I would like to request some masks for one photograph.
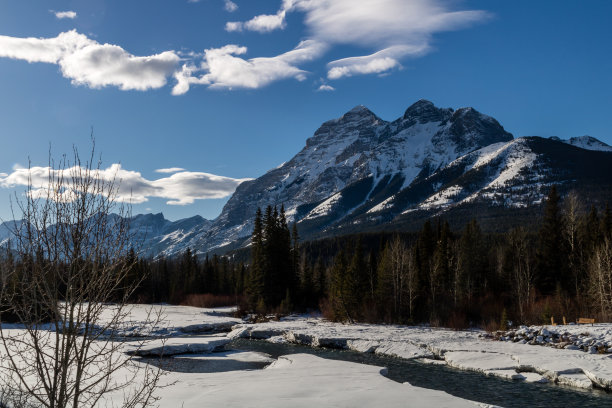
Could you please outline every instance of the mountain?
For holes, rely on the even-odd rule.
[[[211,221],[197,216],[174,222],[166,220],[162,214],[136,215],[131,221],[131,232],[145,254],[152,256],[174,256],[189,247],[199,253],[222,252],[248,244],[256,211],[269,205],[284,206],[289,223],[296,221],[302,240],[348,233],[394,229],[417,230],[428,217],[443,216],[457,229],[473,218],[477,217],[486,230],[503,230],[516,224],[532,222],[540,214],[540,206],[551,185],[557,185],[562,193],[575,190],[598,206],[612,199],[612,147],[590,136],[577,137],[566,140],[533,136],[515,138],[496,120],[471,108],[440,108],[423,99],[410,106],[400,118],[389,122],[382,119],[364,106],[357,106],[338,118],[323,123],[306,142],[305,147],[289,161],[257,178],[240,184],[216,220]],[[5,235],[0,227],[0,242]]]
[[[303,239],[341,233],[405,225],[412,219],[421,222],[429,216],[472,209],[528,209],[540,204],[551,184],[561,184],[566,188],[596,183],[604,192],[612,183],[612,148],[589,135],[562,141],[557,138],[525,137],[516,139],[501,126],[498,121],[471,108],[439,108],[429,101],[420,100],[408,108],[402,117],[390,122],[385,121],[364,106],[357,106],[339,118],[323,123],[295,157],[258,178],[241,184],[211,226],[194,241],[199,252],[246,244],[253,227],[252,220],[257,208],[269,205],[284,205],[289,222],[297,222]]]
[[[142,255],[155,257],[162,256],[172,256],[182,252],[189,247],[196,248],[197,237],[207,230],[213,222],[198,215],[176,221],[170,221],[164,218],[163,213],[158,214],[142,214],[134,216],[130,219],[128,232],[135,248],[138,248]],[[0,224],[0,248],[6,246],[10,243],[11,247],[15,248],[14,233],[22,221],[10,221]],[[110,226],[121,219],[115,214],[110,214]]]
[[[134,242],[140,247],[142,253],[155,257],[164,255],[171,256],[182,252],[188,248],[198,248],[198,237],[209,229],[213,222],[198,215],[188,218],[175,221],[170,221],[165,219],[162,213],[156,214],[135,215],[130,222],[130,233]]]

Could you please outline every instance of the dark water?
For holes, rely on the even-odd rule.
[[[387,377],[398,382],[408,382],[415,386],[445,391],[452,395],[471,400],[510,408],[517,407],[595,407],[599,408],[612,407],[612,394],[600,390],[582,391],[551,384],[536,384],[485,376],[479,373],[462,371],[443,365],[435,365],[420,363],[415,361],[379,356],[372,354],[349,351],[314,348],[289,344],[278,344],[255,340],[236,339],[226,346],[227,349],[264,352],[275,358],[286,354],[307,353],[326,358],[387,367]]]
[[[236,351],[228,350],[226,351],[216,352],[206,355],[206,359],[197,359],[179,355],[168,358],[140,358],[139,360],[163,369],[169,371],[187,373],[209,373],[233,371],[260,369],[265,368],[269,363],[265,362],[243,361],[239,361],[231,359],[232,354]]]

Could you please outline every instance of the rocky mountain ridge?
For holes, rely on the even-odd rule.
[[[496,120],[471,108],[438,108],[431,101],[420,100],[410,106],[401,117],[387,122],[363,106],[357,106],[338,118],[324,122],[306,142],[304,148],[290,160],[260,177],[240,184],[217,218],[211,221],[198,216],[170,223],[160,214],[137,215],[132,219],[132,231],[146,254],[153,256],[174,256],[189,247],[198,253],[221,252],[248,244],[256,210],[271,205],[284,206],[289,222],[296,222],[302,238],[307,239],[338,234],[379,229],[407,228],[412,225],[418,225],[431,216],[461,213],[467,216],[482,215],[504,209],[528,209],[539,205],[552,184],[560,185],[563,190],[582,188],[612,197],[612,147],[590,136],[582,136],[565,140],[535,136],[515,138]]]

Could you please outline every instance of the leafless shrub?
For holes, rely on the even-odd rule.
[[[161,375],[160,370],[137,362],[124,353],[125,320],[128,314],[127,299],[139,282],[127,280],[131,265],[127,254],[132,244],[128,233],[129,207],[118,201],[119,182],[102,170],[92,148],[90,160],[82,162],[75,148],[72,164],[64,155],[57,166],[50,157],[47,181],[41,185],[34,185],[31,169],[25,197],[16,196],[16,208],[21,216],[21,222],[15,223],[13,251],[3,265],[2,290],[0,294],[0,314],[13,316],[19,324],[13,326],[0,322],[0,386],[7,394],[8,405],[67,408],[88,407],[99,405],[130,407],[150,406],[155,400],[154,391]],[[161,317],[157,314],[148,316],[139,330],[146,336],[149,324]],[[140,342],[133,347],[142,347]]]

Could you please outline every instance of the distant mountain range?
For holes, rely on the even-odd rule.
[[[408,107],[403,116],[391,122],[385,121],[363,106],[357,106],[339,118],[323,123],[296,156],[258,178],[241,184],[224,207],[219,217],[211,221],[198,216],[174,222],[164,219],[162,214],[137,215],[133,218],[132,229],[148,254],[172,256],[190,247],[199,253],[231,249],[246,245],[253,227],[253,219],[257,208],[269,205],[284,205],[289,222],[296,222],[302,238],[307,239],[351,232],[403,228],[418,228],[428,217],[440,215],[459,224],[473,217],[488,220],[490,229],[503,229],[510,214],[519,222],[533,216],[552,184],[559,185],[563,192],[574,188],[597,203],[612,198],[612,147],[590,136],[577,137],[566,140],[533,136],[515,138],[494,119],[471,108],[439,108],[429,101],[421,100]],[[0,226],[0,242],[3,234]]]

